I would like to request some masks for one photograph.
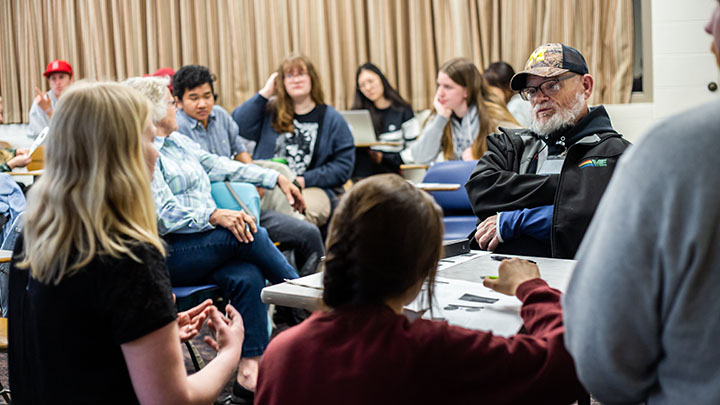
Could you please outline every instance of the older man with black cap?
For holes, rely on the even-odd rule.
[[[63,60],[54,60],[47,65],[46,70],[43,74],[48,80],[50,91],[44,93],[35,86],[35,91],[37,95],[31,107],[29,122],[30,136],[35,137],[49,124],[55,105],[63,92],[73,81],[73,70],[70,64]]]
[[[587,102],[593,91],[594,81],[588,70],[584,57],[575,49],[563,44],[551,43],[540,46],[532,53],[523,70],[512,78],[510,86],[533,105],[530,129],[501,129],[500,133],[487,137],[488,149],[475,168],[466,186],[474,212],[481,221],[475,233],[475,239],[481,248],[502,252],[572,259],[576,251],[615,168],[618,158],[630,144],[612,128],[609,116],[603,106],[589,107]]]

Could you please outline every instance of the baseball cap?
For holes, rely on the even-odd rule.
[[[574,72],[582,75],[588,73],[588,68],[585,60],[581,53],[574,48],[560,43],[549,43],[540,46],[534,50],[526,63],[524,70],[514,75],[511,80],[511,88],[516,91],[522,90],[526,85],[527,75],[535,75],[543,77],[554,77],[567,72]]]
[[[63,60],[54,60],[48,64],[46,70],[43,75],[48,78],[51,74],[61,72],[68,73],[72,78],[73,72],[71,65],[67,62]]]
[[[144,75],[146,77],[150,76],[155,77],[162,77],[169,76],[170,80],[168,87],[172,95],[173,91],[172,80],[175,73],[176,72],[172,68],[164,67],[160,68],[153,73]]]

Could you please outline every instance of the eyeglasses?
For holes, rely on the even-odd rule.
[[[528,101],[537,95],[538,90],[542,92],[546,97],[551,97],[558,93],[562,87],[560,84],[560,82],[576,76],[575,74],[574,74],[563,77],[557,78],[553,78],[545,81],[541,83],[537,86],[528,86],[523,89],[519,92],[523,100]]]
[[[284,72],[284,78],[287,79],[291,80],[295,78],[300,78],[304,77],[308,75],[308,71],[288,71]]]

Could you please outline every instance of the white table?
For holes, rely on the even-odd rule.
[[[312,275],[287,282],[267,287],[262,290],[261,298],[264,303],[315,310],[323,308],[322,295],[322,273],[317,273]],[[485,276],[496,276],[499,262],[491,259],[490,253],[482,251],[474,251],[468,254],[443,259],[439,262],[437,277],[450,279],[454,279],[480,283]],[[535,261],[540,269],[541,277],[552,287],[562,291],[566,289],[576,262],[572,260],[516,256]]]

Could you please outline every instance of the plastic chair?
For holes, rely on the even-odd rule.
[[[477,164],[477,160],[471,161],[454,160],[452,161],[438,162],[430,166],[423,179],[423,183],[457,183],[462,185],[458,190],[450,191],[435,191],[431,193],[435,200],[443,209],[445,230],[444,239],[448,240],[466,238],[476,228],[477,218],[474,214],[468,197],[464,185],[469,179],[470,175]]]

